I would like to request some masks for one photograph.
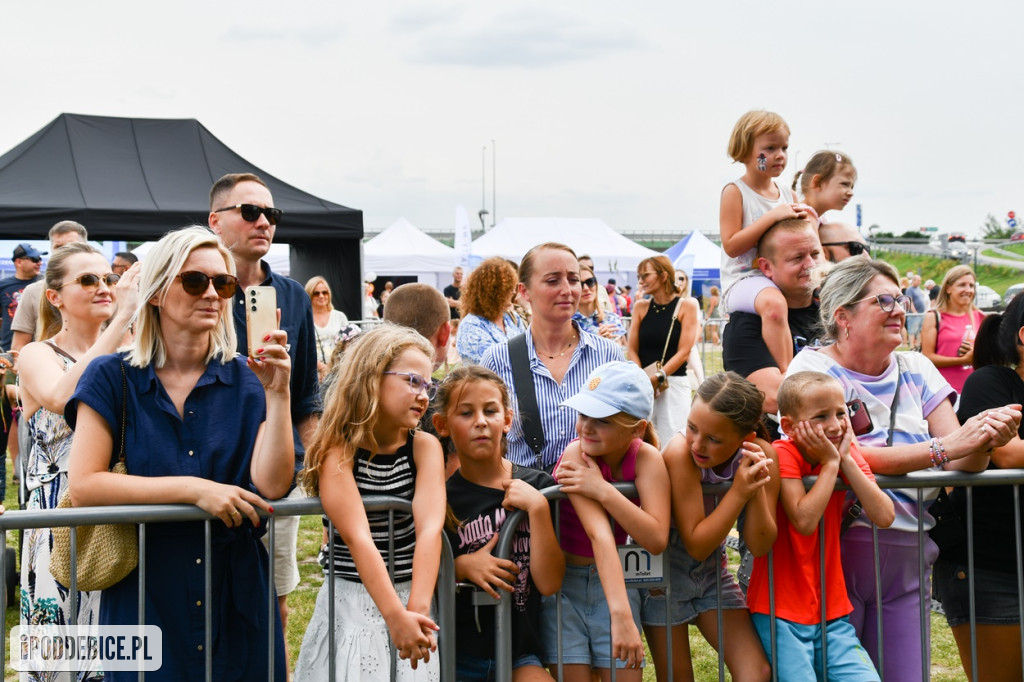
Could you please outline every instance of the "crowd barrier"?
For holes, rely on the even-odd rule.
[[[221,522],[193,506],[183,505],[146,505],[42,510],[11,510],[0,516],[0,534],[6,546],[7,532],[35,528],[129,522],[139,524],[140,564],[140,597],[146,574],[145,549],[147,524],[188,521],[204,521],[206,532],[206,557],[210,555],[211,524]],[[969,551],[973,556],[972,505],[974,488],[998,485],[1013,485],[1017,544],[1015,568],[1018,588],[1024,594],[1024,554],[1021,547],[1020,504],[1020,486],[1024,481],[1024,470],[994,470],[975,474],[955,472],[917,472],[900,477],[877,476],[878,484],[884,488],[917,489],[919,513],[926,508],[924,489],[951,486],[967,488],[968,511],[967,518]],[[443,541],[436,597],[441,680],[448,682],[455,680],[455,598],[456,584],[452,551],[446,537]],[[495,649],[499,682],[511,681],[511,597],[503,591],[494,613],[496,634]],[[269,531],[273,530],[275,516],[322,515],[319,498],[275,501],[273,515],[266,517]],[[502,558],[510,557],[514,529],[525,517],[523,511],[515,510],[508,514],[495,548],[495,555]],[[205,561],[207,591],[204,612],[206,628],[206,680],[212,682],[212,650],[210,562]],[[391,523],[395,513],[412,511],[410,502],[394,497],[377,496],[364,499],[368,511],[389,511]],[[971,652],[975,667],[973,678],[977,680],[973,561],[969,561]],[[930,585],[922,582],[920,624],[923,633],[930,630]],[[918,538],[919,574],[925,575],[925,533],[919,521]],[[723,495],[730,484],[704,485],[705,494]],[[331,555],[329,580],[331,611],[327,622],[333,623],[333,559]],[[542,491],[548,499],[554,501],[565,497],[556,486]],[[722,612],[720,598],[717,611],[721,644],[729,635],[722,628]],[[635,486],[619,482],[616,487],[627,496],[635,495]],[[9,633],[5,625],[0,651],[5,661]],[[333,636],[331,646],[329,680],[335,680]],[[718,655],[718,680],[725,680],[724,658]],[[876,581],[878,577],[878,537],[874,532],[874,547]],[[268,669],[272,671],[274,650],[271,639],[268,643]],[[145,599],[139,599],[139,623],[145,623]],[[278,604],[271,594],[266,607],[272,616]],[[885,635],[880,616],[878,626],[879,650]],[[663,575],[670,575],[669,557],[663,556]],[[774,616],[774,593],[772,589],[773,630],[772,655],[775,659]],[[0,589],[0,608],[6,613],[6,593]],[[0,551],[0,575],[4,574],[6,558]],[[671,630],[669,626],[668,665],[671,670]],[[923,658],[928,659],[926,636],[922,640]],[[930,671],[922,670],[921,680],[928,680]],[[1024,604],[1022,600],[1019,616],[1024,623]],[[273,582],[273,565],[271,560],[268,579]],[[665,584],[654,581],[642,586],[651,587]],[[1023,633],[1019,645],[1024,656],[1024,637]],[[809,476],[804,482],[808,487],[814,483]],[[394,679],[394,652],[390,677]],[[273,556],[273,532],[269,553]],[[70,594],[76,595],[73,583]],[[819,523],[819,534],[825,531]],[[71,614],[78,610],[72,605]],[[828,649],[823,638],[822,647]]]

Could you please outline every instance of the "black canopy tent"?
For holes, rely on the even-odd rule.
[[[167,231],[191,224],[207,224],[209,190],[215,180],[226,173],[249,172],[259,175],[272,191],[275,206],[285,211],[275,235],[275,241],[291,245],[291,276],[301,282],[318,273],[327,278],[334,292],[334,305],[356,320],[361,317],[362,287],[360,272],[360,246],[363,235],[362,212],[315,197],[266,173],[231,150],[194,119],[141,119],[63,114],[0,158],[0,239],[45,238],[50,227],[59,220],[74,219],[87,227],[91,239],[143,241],[159,239]]]

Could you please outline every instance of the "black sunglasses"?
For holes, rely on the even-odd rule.
[[[106,283],[108,287],[112,287],[120,280],[121,275],[114,273],[109,273],[103,276],[90,273],[85,273],[68,282],[59,285],[55,290],[59,290],[70,284],[76,283],[85,288],[98,288],[101,279]]]
[[[581,281],[581,284],[586,287],[591,288],[596,287],[597,283],[596,277],[592,277]]]
[[[230,298],[235,294],[238,286],[238,278],[229,274],[222,274],[211,276],[199,271],[189,271],[181,273],[175,278],[181,281],[184,291],[193,296],[200,296],[206,292],[211,281],[218,296],[225,299]]]
[[[243,219],[249,222],[256,222],[261,214],[265,216],[271,225],[276,225],[281,219],[284,212],[280,209],[269,207],[262,207],[252,204],[244,203],[215,210],[214,212],[221,212],[235,209],[239,209]]]
[[[860,242],[852,241],[847,241],[843,242],[836,242],[822,243],[822,246],[843,246],[847,248],[851,256],[857,256],[866,253],[870,255],[871,251],[868,245]]]

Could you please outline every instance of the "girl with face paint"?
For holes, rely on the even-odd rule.
[[[807,217],[811,214],[807,207],[795,203],[795,197],[789,189],[775,182],[786,167],[790,131],[784,120],[776,113],[764,111],[752,111],[743,115],[736,124],[730,138],[728,153],[734,161],[744,164],[745,172],[742,177],[726,185],[721,195],[720,226],[722,248],[725,253],[721,270],[724,311],[755,313],[762,317],[762,335],[768,350],[783,373],[794,355],[788,324],[788,308],[786,300],[779,288],[758,269],[755,261],[758,242],[768,229],[781,220]]]

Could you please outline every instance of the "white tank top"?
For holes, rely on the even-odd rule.
[[[746,185],[741,179],[737,179],[732,184],[738,188],[741,194],[742,204],[742,229],[746,228],[763,215],[783,203],[795,203],[795,199],[791,190],[773,181],[779,191],[779,198],[774,200],[765,198]],[[722,250],[721,277],[724,301],[730,288],[740,279],[756,274],[760,274],[760,270],[755,267],[754,262],[756,251],[755,247],[735,258],[730,257]]]

